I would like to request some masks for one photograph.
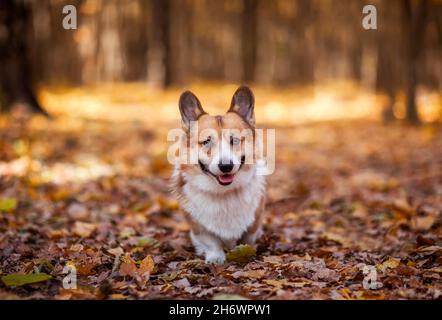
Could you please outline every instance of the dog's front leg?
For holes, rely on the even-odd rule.
[[[190,236],[193,244],[198,255],[204,255],[206,263],[223,264],[225,261],[225,253],[224,253],[222,241],[215,236],[208,233],[203,233],[195,234],[192,232],[190,232]]]
[[[241,244],[247,244],[252,246],[255,245],[257,239],[261,237],[263,233],[262,229],[260,226],[256,231],[248,232],[244,234],[240,241]]]
[[[263,233],[262,228],[261,219],[262,221],[262,215],[264,211],[265,200],[264,197],[261,200],[260,205],[255,213],[255,220],[254,222],[248,229],[244,234],[240,240],[240,243],[243,244],[255,245],[257,239],[261,237]]]

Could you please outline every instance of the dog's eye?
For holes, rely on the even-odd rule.
[[[211,138],[209,135],[209,137],[201,143],[205,146],[209,146],[211,143]]]
[[[236,137],[232,136],[230,138],[230,144],[233,145],[238,145],[240,143],[240,139]]]

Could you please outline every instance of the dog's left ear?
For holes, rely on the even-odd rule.
[[[253,126],[255,125],[254,106],[254,96],[250,88],[246,86],[242,86],[238,88],[233,96],[229,112],[234,112],[241,116],[246,122]]]

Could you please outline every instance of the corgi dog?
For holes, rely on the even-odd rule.
[[[258,175],[256,161],[246,161],[246,157],[253,159],[257,152],[255,147],[248,148],[249,154],[245,151],[247,142],[254,139],[255,132],[254,95],[248,87],[243,86],[237,89],[233,96],[230,107],[224,115],[211,116],[204,111],[198,98],[190,91],[183,92],[179,100],[179,107],[184,135],[182,141],[188,147],[193,132],[198,150],[197,159],[194,163],[184,163],[176,164],[172,178],[173,189],[184,212],[190,228],[190,237],[197,255],[203,255],[207,263],[222,264],[226,261],[224,249],[231,249],[239,244],[247,244],[254,245],[256,240],[262,233],[261,222],[265,201],[265,188],[266,184],[264,175]]]

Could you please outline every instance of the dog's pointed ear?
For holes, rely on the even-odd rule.
[[[186,91],[181,94],[179,101],[179,108],[181,115],[183,127],[189,130],[191,121],[196,121],[201,115],[207,113],[203,109],[200,102],[196,96],[190,91]]]
[[[246,122],[253,126],[255,125],[254,106],[254,97],[253,93],[250,88],[246,86],[242,86],[238,88],[233,96],[229,112],[234,112],[241,116]]]

